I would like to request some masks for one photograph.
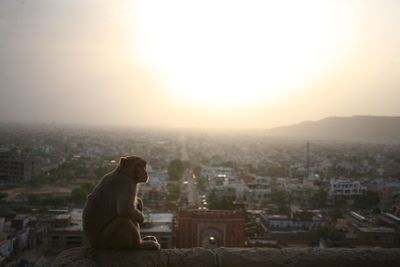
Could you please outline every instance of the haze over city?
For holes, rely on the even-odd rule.
[[[47,0],[25,1],[6,0],[0,2],[0,122],[46,122],[134,126],[239,128],[268,128],[331,116],[372,115],[396,116],[400,114],[398,102],[400,98],[400,34],[400,1],[154,1],[98,1],[53,1]]]

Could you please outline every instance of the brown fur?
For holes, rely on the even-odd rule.
[[[146,161],[139,157],[122,157],[116,169],[104,176],[98,183],[90,195],[89,193],[83,213],[83,229],[92,247],[97,248],[117,249],[130,248],[153,249],[159,249],[160,245],[154,237],[142,239],[140,235],[140,228],[139,224],[145,220],[142,212],[143,206],[141,199],[137,198],[137,184],[147,182],[148,176],[145,169],[146,165]]]

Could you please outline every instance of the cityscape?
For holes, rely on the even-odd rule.
[[[82,230],[82,211],[87,195],[102,176],[116,167],[120,157],[127,155],[139,155],[146,159],[149,182],[140,186],[139,196],[144,200],[145,221],[141,227],[141,235],[155,235],[163,248],[222,247],[260,247],[275,248],[308,247],[338,248],[377,247],[392,248],[400,246],[400,146],[371,143],[353,143],[334,141],[309,141],[280,139],[266,136],[259,132],[226,132],[213,131],[109,128],[52,124],[42,125],[2,124],[0,128],[0,145],[1,201],[0,218],[2,266],[12,266],[26,262],[34,266],[48,266],[61,251],[71,248],[89,245]]]

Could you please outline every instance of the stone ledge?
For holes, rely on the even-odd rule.
[[[333,249],[325,249],[313,248],[299,249],[295,248],[285,249],[251,248],[219,248],[212,250],[202,248],[182,249],[167,249],[159,251],[133,251],[125,250],[121,251],[103,250],[99,250],[88,248],[74,248],[63,252],[58,256],[53,264],[54,267],[74,267],[78,266],[87,267],[113,266],[117,267],[122,266],[149,267],[153,266],[162,267],[240,267],[244,266],[259,267],[271,267],[286,266],[307,267],[317,266],[340,267],[396,267],[400,266],[400,249],[384,249],[380,248],[364,249],[347,249],[343,248]]]

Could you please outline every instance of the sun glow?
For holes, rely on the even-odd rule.
[[[349,29],[345,27],[346,15],[334,1],[232,1],[205,0],[201,1],[175,0],[168,1],[144,0],[135,4],[135,46],[141,62],[149,66],[159,75],[170,95],[184,103],[203,107],[224,106],[245,106],[271,103],[279,99],[305,87],[309,82],[321,75],[328,69],[334,67],[344,53],[350,33]]]

